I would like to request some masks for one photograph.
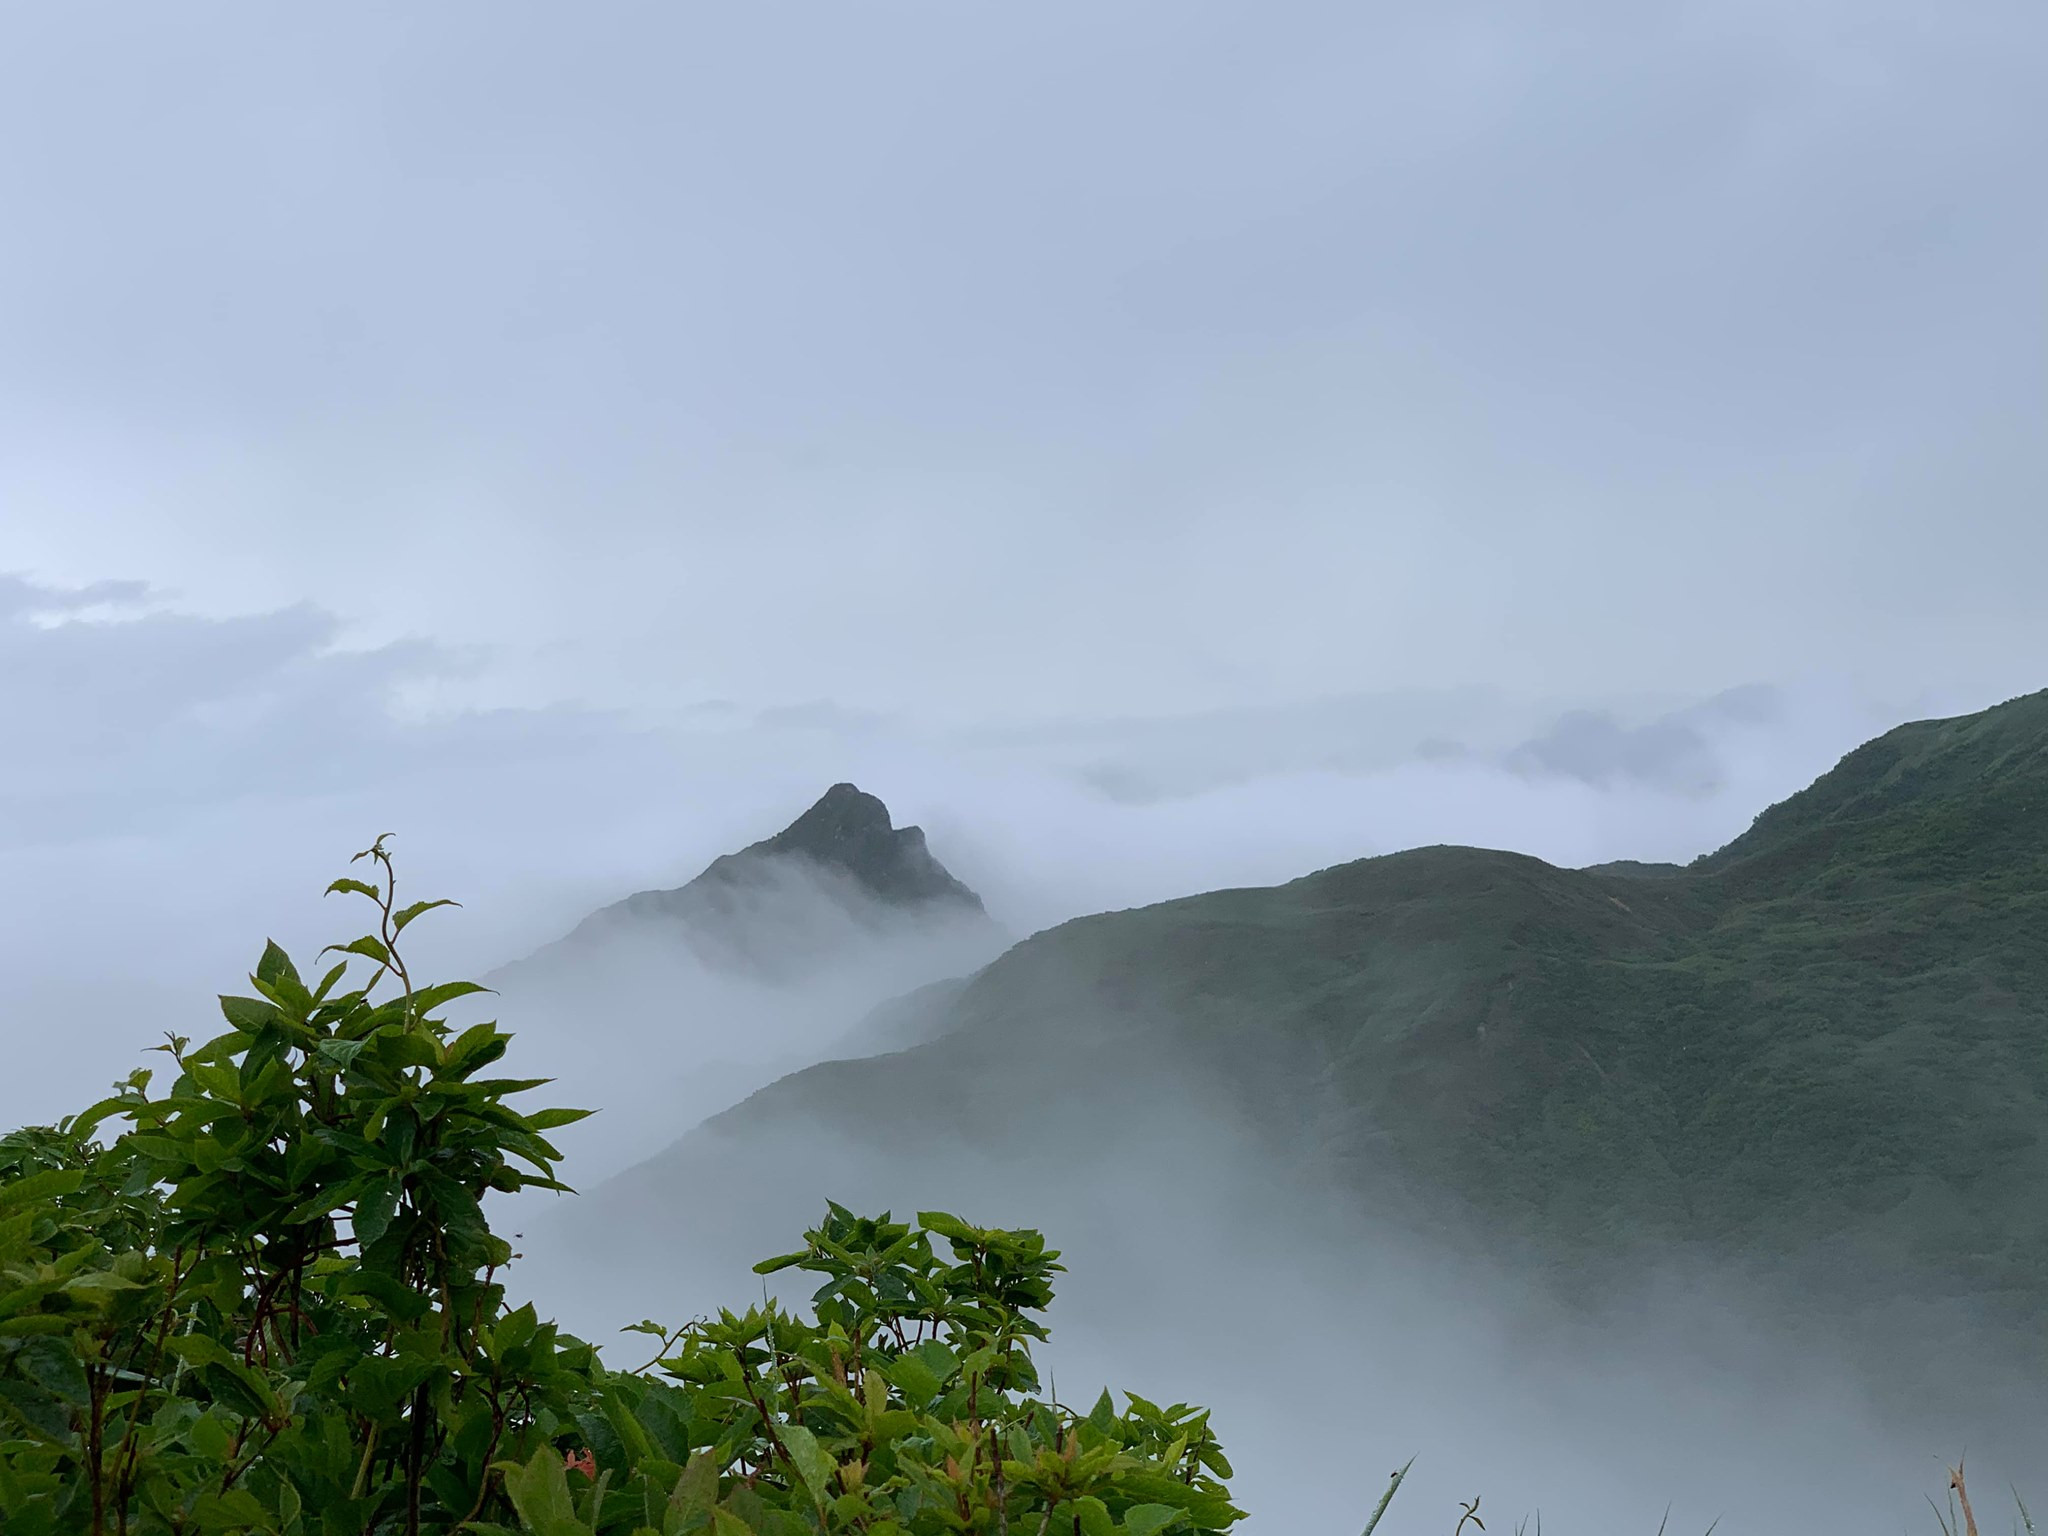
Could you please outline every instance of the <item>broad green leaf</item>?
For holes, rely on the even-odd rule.
[[[218,1000],[221,1013],[227,1021],[238,1029],[252,1033],[266,1026],[280,1022],[282,1016],[277,1004],[261,999],[229,995],[221,995]]]
[[[379,965],[388,967],[391,962],[390,952],[380,939],[366,934],[345,944],[327,946],[321,953],[335,952],[360,955],[375,961]]]
[[[378,1059],[388,1067],[400,1069],[428,1066],[437,1062],[439,1051],[436,1043],[424,1033],[388,1026],[376,1032],[370,1043]]]
[[[562,1108],[550,1108],[527,1114],[522,1117],[527,1127],[535,1131],[544,1131],[576,1123],[593,1115],[595,1111],[584,1109]]]
[[[226,1363],[234,1358],[225,1344],[208,1334],[194,1332],[169,1338],[166,1343],[167,1351],[189,1365],[198,1366]]]
[[[526,1344],[534,1337],[538,1323],[537,1314],[533,1305],[529,1302],[504,1314],[492,1328],[491,1341],[493,1352],[500,1355]]]
[[[200,1531],[240,1532],[270,1528],[271,1522],[260,1502],[246,1489],[234,1488],[224,1494],[210,1491],[201,1494],[191,1507],[190,1521]]]
[[[0,1338],[13,1338],[49,1335],[69,1334],[78,1325],[75,1316],[51,1313],[31,1313],[0,1319]]]
[[[276,986],[283,984],[300,987],[300,977],[286,951],[273,940],[267,940],[255,972],[256,978],[267,985]]]
[[[396,1214],[400,1195],[399,1179],[390,1176],[368,1186],[354,1203],[353,1232],[365,1249],[380,1240],[388,1229]]]
[[[820,1446],[811,1431],[799,1424],[786,1423],[778,1426],[776,1432],[789,1454],[791,1460],[814,1502],[821,1508],[830,1501],[833,1463]]]
[[[956,1243],[971,1246],[983,1241],[988,1235],[945,1212],[930,1211],[917,1213],[917,1218],[919,1225]]]
[[[444,1071],[459,1076],[463,1076],[503,1056],[509,1039],[494,1023],[485,1022],[470,1026],[446,1047],[442,1064]],[[435,1004],[427,1000],[428,993],[439,989],[428,989],[414,996],[420,1014],[431,1012]]]
[[[85,1180],[85,1171],[77,1169],[46,1169],[0,1183],[0,1212],[20,1206],[50,1202],[78,1191]]]
[[[1092,1408],[1085,1421],[1090,1427],[1106,1435],[1116,1423],[1116,1416],[1112,1399],[1108,1391],[1104,1390]]]
[[[493,990],[475,982],[463,981],[437,984],[418,989],[414,995],[414,1004],[421,1013],[430,1012],[459,997],[481,993],[489,993]],[[493,1029],[496,1026],[484,1025],[476,1028]]]
[[[1184,1510],[1160,1504],[1140,1504],[1125,1511],[1121,1529],[1125,1536],[1154,1536],[1184,1518]]]
[[[316,1046],[315,1055],[321,1063],[337,1071],[347,1071],[369,1041],[357,1040],[325,1039]]]
[[[402,932],[411,922],[428,911],[443,907],[459,906],[459,903],[447,898],[424,900],[413,903],[393,914],[392,919],[393,933]]]
[[[890,1383],[903,1393],[905,1401],[920,1409],[939,1394],[943,1386],[942,1380],[915,1353],[901,1355],[883,1365],[882,1372]]]
[[[630,1463],[638,1464],[655,1457],[655,1449],[645,1430],[621,1392],[615,1387],[604,1393],[602,1398],[604,1417],[624,1446]]]
[[[717,1501],[719,1482],[717,1463],[709,1452],[700,1451],[691,1456],[669,1497],[669,1508],[685,1516],[706,1514]]]
[[[233,1408],[249,1418],[269,1419],[279,1415],[282,1404],[260,1372],[238,1358],[204,1366],[198,1373],[217,1402]]]
[[[948,1346],[938,1340],[932,1339],[920,1344],[911,1352],[942,1384],[957,1374],[961,1368],[959,1360]]]
[[[191,1162],[191,1149],[186,1143],[172,1136],[153,1133],[131,1132],[121,1140],[124,1146],[140,1156],[175,1166],[186,1166]]]
[[[542,1444],[525,1465],[514,1462],[500,1463],[506,1491],[522,1521],[540,1536],[554,1536],[561,1532],[573,1532],[581,1528],[576,1520],[563,1457],[552,1445]]]
[[[185,1431],[184,1438],[193,1451],[207,1460],[224,1463],[231,1457],[235,1436],[218,1411],[203,1414],[193,1421]]]
[[[31,1338],[16,1351],[13,1358],[14,1365],[22,1374],[59,1398],[75,1407],[84,1407],[90,1399],[90,1389],[85,1372],[68,1340],[48,1336]]]

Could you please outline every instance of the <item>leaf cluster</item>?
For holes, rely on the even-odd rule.
[[[811,1271],[822,1280],[805,1312],[770,1302],[670,1329],[648,1322],[655,1358],[632,1372],[607,1368],[596,1349],[508,1300],[503,1275],[515,1255],[484,1214],[491,1194],[564,1186],[549,1133],[585,1112],[514,1107],[545,1080],[490,1075],[510,1041],[493,1022],[456,1030],[441,1012],[477,985],[414,986],[399,936],[438,900],[399,905],[395,869],[382,839],[359,855],[372,874],[329,887],[372,904],[375,921],[311,984],[278,945],[266,945],[245,995],[220,1000],[226,1031],[204,1044],[170,1036],[168,1089],[140,1069],[82,1116],[0,1137],[0,1527],[13,1536],[478,1532],[483,1536],[783,1536],[787,1533],[1071,1532],[1107,1536],[1225,1532],[1239,1517],[1222,1482],[1231,1474],[1204,1411],[1132,1398],[1071,1411],[1044,1393],[1031,1357],[1061,1264],[1038,1233],[979,1228],[934,1211],[909,1224],[833,1206],[802,1248],[758,1267]]]

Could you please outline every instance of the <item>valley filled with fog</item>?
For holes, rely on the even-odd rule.
[[[911,922],[870,928],[851,941],[867,968],[839,959],[773,984],[679,959],[659,931],[619,932],[587,984],[549,1006],[527,1001],[513,984],[497,1012],[522,1023],[525,1060],[562,1069],[549,1101],[601,1107],[598,1118],[560,1134],[575,1163],[589,1155],[576,1197],[522,1196],[505,1217],[521,1234],[517,1286],[594,1339],[650,1316],[668,1322],[767,1294],[750,1263],[785,1248],[833,1200],[863,1212],[948,1209],[980,1224],[1033,1226],[1050,1234],[1068,1262],[1046,1360],[1065,1399],[1085,1405],[1105,1385],[1214,1405],[1255,1530],[1340,1529],[1371,1506],[1378,1473],[1417,1457],[1402,1503],[1432,1509],[1483,1492],[1495,1516],[1543,1511],[1563,1528],[1650,1529],[1668,1504],[1679,1527],[1770,1531],[1883,1522],[1938,1482],[1950,1441],[1988,1480],[2022,1478],[2048,1434],[2048,1397],[1967,1306],[1900,1299],[1830,1333],[1785,1307],[1787,1296],[1731,1260],[1651,1249],[1595,1295],[1575,1297],[1537,1257],[1365,1216],[1175,1061],[1136,1054],[1077,1069],[1116,1075],[1109,1093],[1047,1075],[1005,1079],[1004,1090],[1030,1106],[1028,1127],[1006,1138],[956,1121],[928,1091],[897,1095],[856,1075],[826,1081],[874,1131],[850,1137],[828,1120],[741,1102],[771,1079],[817,1062],[858,1061],[921,1043],[913,1009],[887,1008],[865,1028],[822,1030],[822,1020],[862,1016],[889,991],[970,972],[991,937],[940,917],[929,932]],[[779,922],[831,927],[846,895],[826,881],[802,890],[798,864],[778,878]],[[679,1145],[621,1174],[617,1150],[666,1138]],[[1108,1014],[1069,1021],[1095,1037],[1120,1029]],[[607,1074],[605,1060],[640,1062],[638,1082]],[[777,1281],[774,1293],[801,1304],[805,1290]]]

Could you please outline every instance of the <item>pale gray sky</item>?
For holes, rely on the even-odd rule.
[[[1021,924],[1434,839],[1504,843],[1564,860],[1690,856],[1905,713],[1971,708],[2047,683],[2048,482],[2048,12],[2034,0],[1480,4],[607,5],[41,6],[0,2],[0,574],[1,1014],[74,1024],[36,1034],[91,1089],[157,1032],[149,1007],[251,957],[265,931],[335,937],[313,893],[370,834],[396,827],[425,881],[471,902],[454,959],[485,965],[625,888],[684,878],[715,852],[775,829],[836,777],[879,791]]]
[[[2048,13],[2032,0],[1380,5],[1376,3],[561,7],[491,4],[7,8],[0,62],[0,565],[52,582],[145,579],[215,616],[319,602],[350,641],[415,636],[491,647],[453,697],[675,704],[834,702],[952,720],[1159,713],[1401,687],[1704,692],[1818,667],[1895,691],[1973,681],[2014,692],[2045,650],[2048,271]]]

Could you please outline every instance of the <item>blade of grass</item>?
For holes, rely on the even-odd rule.
[[[1408,1463],[1392,1475],[1389,1485],[1378,1504],[1364,1529],[1362,1536],[1372,1536],[1384,1515],[1394,1495],[1412,1466],[1414,1458],[1412,1456]]]
[[[1967,1536],[1979,1536],[1978,1529],[1967,1492],[1962,1465],[1960,1459],[1958,1465],[1951,1469],[1951,1487],[1961,1504]]]

